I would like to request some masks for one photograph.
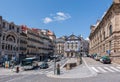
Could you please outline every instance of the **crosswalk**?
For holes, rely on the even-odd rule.
[[[92,66],[94,67],[90,67],[94,72],[99,73],[107,73],[114,72],[112,73],[116,72],[120,72],[120,67],[107,66],[105,68],[104,66],[102,67],[103,66],[99,67],[100,66],[96,67]]]

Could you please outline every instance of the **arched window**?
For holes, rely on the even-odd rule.
[[[14,40],[12,38],[8,38],[8,41],[11,42]]]
[[[3,34],[3,40],[5,40],[5,36]]]
[[[9,35],[6,37],[6,41],[13,42],[15,43],[16,41],[15,42],[15,37],[11,35]]]
[[[71,48],[73,49],[73,41],[71,44]]]
[[[105,41],[105,32],[104,30],[103,37]]]
[[[77,41],[75,46],[77,50],[78,45],[77,47],[78,44]]]
[[[67,47],[69,50],[69,44],[68,42]]]
[[[109,34],[111,37],[112,33],[112,25],[110,25],[109,30]]]

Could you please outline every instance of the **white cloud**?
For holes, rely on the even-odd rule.
[[[49,23],[53,21],[51,18],[47,17],[46,16],[43,20],[43,21],[45,24]]]
[[[66,15],[62,12],[57,12],[56,14],[59,16],[64,16]]]
[[[61,21],[66,20],[72,17],[69,15],[69,14],[61,12],[57,12],[55,17],[54,18],[55,21]]]
[[[88,36],[85,40],[89,40]]]
[[[43,22],[46,24],[54,21],[64,21],[72,17],[67,13],[59,12],[55,13],[57,14],[50,14],[50,17],[45,17]]]

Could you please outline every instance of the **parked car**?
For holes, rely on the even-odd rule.
[[[45,69],[49,67],[48,63],[47,62],[43,62],[40,66],[40,69]]]
[[[93,59],[97,56],[96,52],[95,54],[91,54],[91,58],[93,58]]]
[[[111,62],[111,60],[109,56],[103,56],[100,58],[100,62],[101,62],[105,64],[110,64]]]
[[[97,61],[100,61],[101,56],[100,55],[96,55],[94,59]]]

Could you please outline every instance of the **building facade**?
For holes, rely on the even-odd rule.
[[[44,31],[40,29],[28,28],[27,26],[23,25],[16,25],[12,22],[10,23],[2,18],[2,16],[0,16],[0,60],[8,61],[15,60],[21,61],[23,59],[27,57],[38,57],[41,61],[44,60],[55,53],[55,41],[56,37],[54,33],[50,31],[46,30],[44,30]]]
[[[83,53],[81,54],[84,55],[88,54],[88,50],[89,46],[88,48],[89,44],[88,41],[84,40],[83,37],[79,36],[76,36],[73,34],[69,36],[64,36],[60,38],[59,37],[56,41],[57,47],[57,53],[60,55],[64,55],[66,57],[76,57],[79,53]]]
[[[56,41],[57,53],[57,55],[64,55],[64,48],[65,38],[63,37],[59,38],[57,38]]]
[[[89,52],[91,54],[97,53],[101,55],[109,55],[111,56],[113,61],[117,61],[119,59],[120,53],[119,55],[120,51],[120,0],[114,0],[114,1],[110,7],[107,11],[106,13],[101,20],[97,21],[96,25],[92,25],[91,28],[91,32],[89,38],[90,39]]]
[[[20,34],[20,26],[16,25],[12,22],[10,23],[5,20],[2,19],[2,16],[0,16],[0,29],[1,33],[0,40],[0,46],[1,44],[0,49],[0,55],[3,59],[4,56],[5,60],[12,60],[16,58],[16,60],[19,56],[20,50],[19,51],[20,41],[19,42]]]

